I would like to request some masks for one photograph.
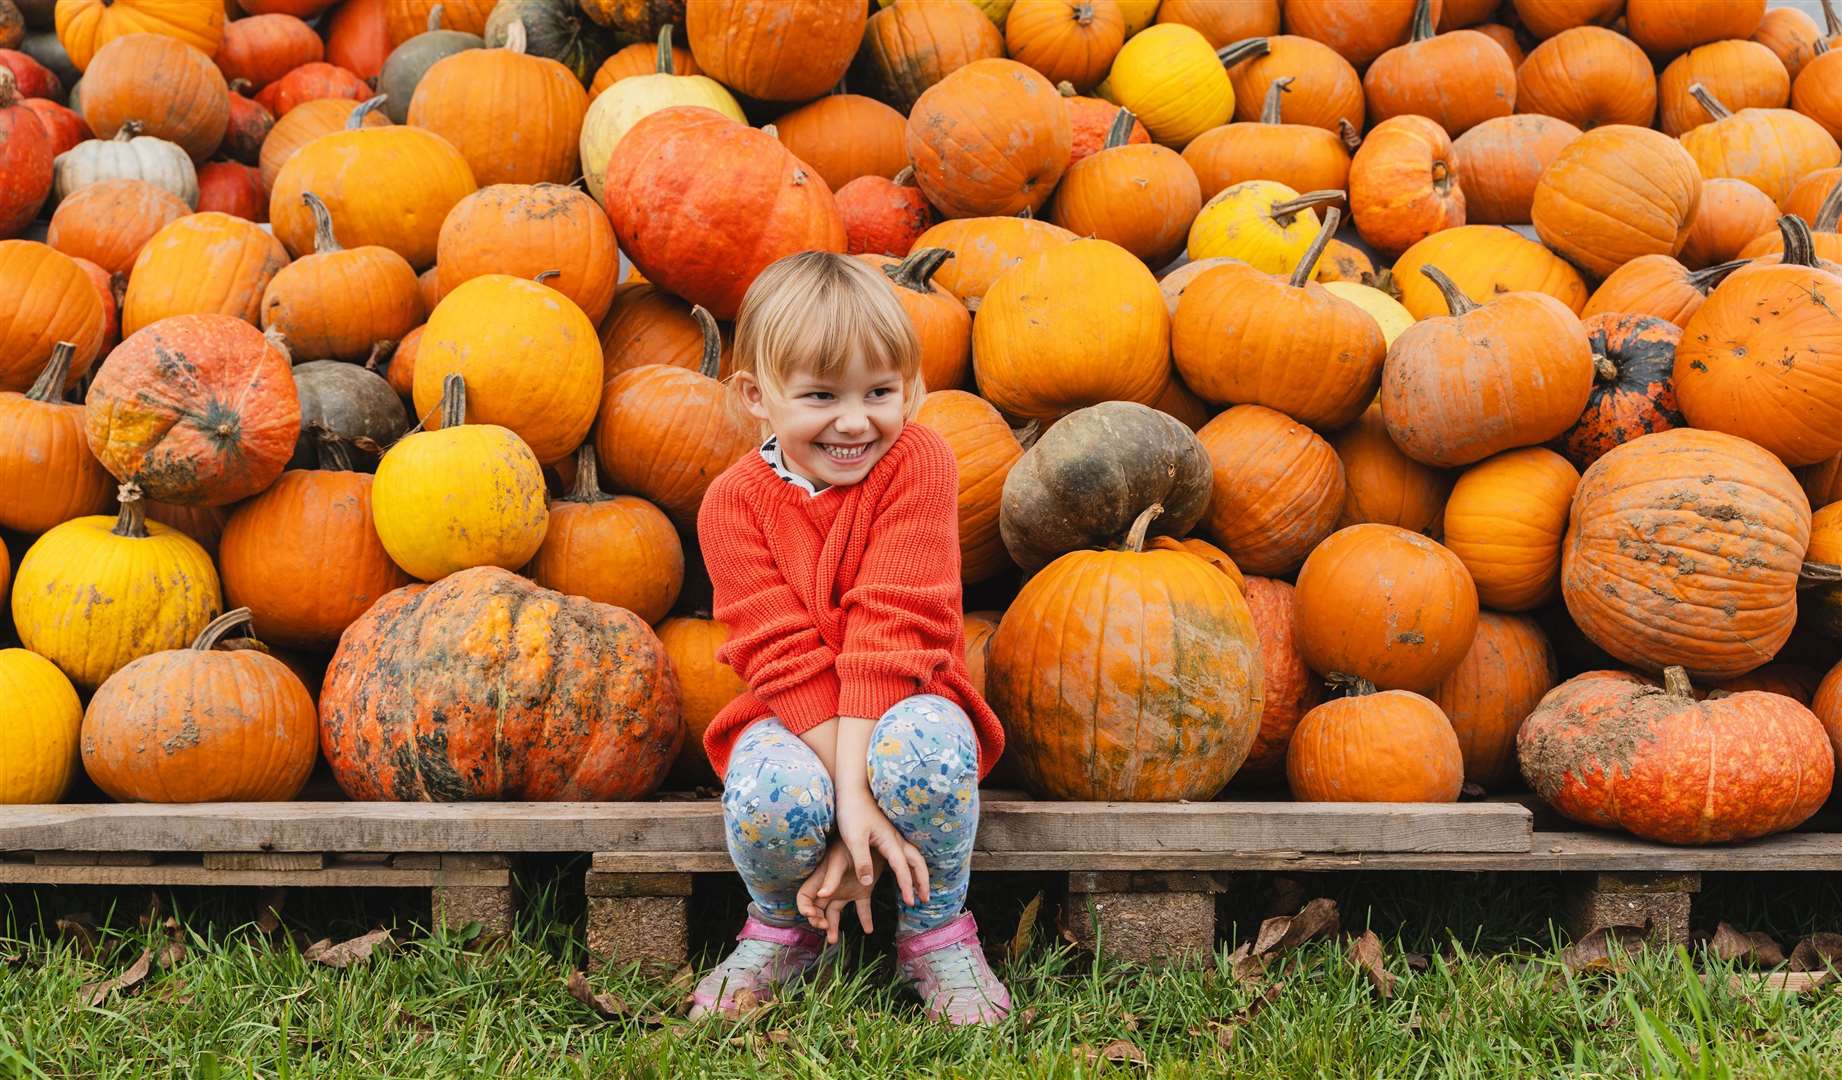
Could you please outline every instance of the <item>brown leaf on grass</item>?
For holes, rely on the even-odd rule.
[[[768,1040],[772,1045],[779,1046],[784,1046],[791,1042],[792,1038],[789,1032],[783,1029],[774,1029],[767,1033]]]
[[[603,1019],[624,1019],[632,1016],[632,1011],[624,1000],[611,992],[598,992],[591,987],[583,971],[577,970],[568,977],[566,988],[571,997],[588,1007]]]
[[[1244,942],[1228,955],[1228,969],[1230,974],[1237,982],[1246,983],[1258,982],[1264,975],[1269,960],[1266,956],[1253,955],[1253,944]]]
[[[1349,951],[1350,958],[1365,974],[1382,999],[1387,1000],[1393,996],[1395,977],[1385,969],[1382,944],[1374,931],[1366,931],[1351,941]]]
[[[1430,965],[1430,957],[1423,953],[1406,953],[1403,958],[1409,969],[1418,972],[1426,971]]]
[[[1837,982],[1840,977],[1834,969],[1804,972],[1792,971],[1764,973],[1736,973],[1729,976],[1728,985],[1735,992],[1743,994],[1753,991],[1799,994],[1819,989]]]
[[[1009,944],[1007,954],[1010,961],[1014,964],[1020,962],[1026,953],[1033,939],[1044,895],[1040,890],[1025,906],[1020,915],[1016,930]]]
[[[1725,922],[1720,922],[1708,946],[1713,955],[1724,961],[1742,960],[1756,967],[1774,967],[1784,963],[1786,958],[1781,946],[1769,935],[1762,932],[1745,932],[1737,930]]]
[[[280,912],[285,899],[286,891],[277,887],[264,892],[259,901],[259,912],[255,920],[256,929],[265,936],[272,936],[281,926]]]
[[[1819,932],[1799,941],[1795,946],[1790,957],[1790,969],[1797,972],[1817,971],[1842,965],[1842,933]]]
[[[330,967],[342,969],[368,960],[375,950],[389,950],[394,944],[390,929],[380,929],[337,944],[330,943],[330,939],[323,939],[308,947],[303,953],[303,959]]]
[[[91,1007],[98,1006],[114,993],[130,989],[144,981],[151,970],[155,955],[152,949],[144,949],[138,958],[130,967],[115,978],[99,982],[83,984],[78,990],[78,998],[85,1005]]]
[[[99,937],[92,917],[87,913],[77,913],[72,915],[55,919],[54,927],[60,938],[71,941],[76,951],[86,957],[94,957],[99,950]]]
[[[1273,917],[1262,923],[1251,952],[1257,956],[1274,956],[1291,950],[1317,937],[1335,934],[1339,927],[1338,909],[1334,900],[1320,897],[1309,901],[1295,915]]]
[[[1645,938],[1642,931],[1632,927],[1601,927],[1564,949],[1560,957],[1564,966],[1570,972],[1615,970],[1620,964],[1614,959],[1613,946],[1617,945],[1620,955],[1638,949]]]
[[[189,951],[187,945],[182,941],[169,941],[160,952],[157,958],[157,967],[162,971],[167,970],[186,960]]]
[[[1209,1028],[1219,1046],[1224,1049],[1229,1048],[1235,1040],[1237,1029],[1253,1020],[1267,1007],[1277,1000],[1283,991],[1284,984],[1276,982],[1267,986],[1228,1019],[1209,1021]]]
[[[1090,1062],[1107,1061],[1117,1063],[1147,1064],[1147,1060],[1142,1050],[1130,1041],[1119,1038],[1098,1049],[1084,1045],[1076,1050]]]

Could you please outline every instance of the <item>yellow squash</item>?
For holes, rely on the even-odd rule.
[[[1235,258],[1268,273],[1289,277],[1322,227],[1316,208],[1342,200],[1343,191],[1325,190],[1302,194],[1275,180],[1249,180],[1225,188],[1205,204],[1192,223],[1188,241],[1188,255],[1191,260],[1219,257]]]
[[[580,162],[589,194],[601,204],[609,160],[616,145],[631,127],[646,116],[673,106],[697,106],[708,108],[745,125],[749,122],[734,97],[718,82],[704,75],[673,75],[670,26],[660,32],[658,68],[656,73],[626,78],[609,87],[592,101],[584,118],[579,139]]]
[[[1264,38],[1235,43],[1217,52],[1197,29],[1176,22],[1153,25],[1132,36],[1116,54],[1111,70],[1096,92],[1103,98],[1132,110],[1156,142],[1179,150],[1207,130],[1227,122],[1233,115],[1236,95],[1225,68],[1267,50]]]
[[[83,710],[74,687],[56,665],[28,649],[0,649],[0,804],[54,803],[63,795],[73,774]]]
[[[1414,316],[1399,302],[1380,289],[1350,281],[1333,281],[1321,283],[1325,289],[1335,295],[1354,304],[1372,317],[1381,329],[1385,343],[1391,347],[1396,337],[1415,321]]]

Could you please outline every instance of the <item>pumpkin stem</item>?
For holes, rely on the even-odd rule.
[[[1143,552],[1149,529],[1154,520],[1165,511],[1161,502],[1154,502],[1144,509],[1134,521],[1124,541],[1124,550],[1132,552]]]
[[[1345,146],[1352,154],[1359,149],[1362,143],[1362,135],[1347,118],[1339,117],[1337,122],[1338,126],[1338,135]]]
[[[1021,448],[1027,451],[1037,442],[1043,432],[1039,421],[1031,420],[1021,428],[1013,429],[1011,433],[1018,442]]]
[[[247,79],[237,78],[229,81],[228,88],[232,93],[244,96],[249,96],[249,91],[253,89],[252,85]]]
[[[1818,265],[1811,230],[1801,217],[1786,213],[1780,217],[1778,222],[1784,247],[1782,261],[1783,265],[1795,265],[1814,268]]]
[[[443,389],[440,405],[443,428],[460,427],[465,421],[467,399],[465,383],[462,375],[456,372],[448,374],[443,381]]]
[[[1071,10],[1077,25],[1084,27],[1090,25],[1093,20],[1095,13],[1093,4],[1089,2],[1077,2]]]
[[[1302,289],[1312,278],[1317,264],[1340,223],[1341,213],[1337,207],[1333,206],[1326,209],[1322,226],[1291,275],[1289,285]]]
[[[591,440],[583,443],[576,452],[575,461],[576,466],[574,484],[562,501],[585,504],[608,501],[612,498],[600,489],[595,446]]]
[[[1597,382],[1612,383],[1617,380],[1619,373],[1617,366],[1610,358],[1601,353],[1595,352],[1592,355]]]
[[[1136,120],[1135,116],[1128,108],[1120,107],[1117,112],[1108,130],[1102,149],[1110,149],[1128,145]]]
[[[892,183],[899,186],[912,187],[917,187],[913,165],[903,167],[892,179]]]
[[[1671,696],[1682,698],[1693,698],[1692,683],[1685,669],[1680,666],[1665,667],[1663,674],[1665,692]]]
[[[351,454],[346,441],[340,434],[318,423],[314,423],[314,430],[318,441],[317,450],[317,463],[320,470],[327,471],[353,471]]]
[[[1826,55],[1830,50],[1830,46],[1826,38],[1819,38],[1813,46],[1813,54],[1816,56]]]
[[[1015,217],[1026,220],[1034,220],[1033,209],[1027,205],[1017,213]]]
[[[1454,316],[1461,316],[1480,307],[1442,271],[1435,266],[1428,264],[1420,268],[1422,274],[1433,281],[1443,295],[1450,314]]]
[[[1305,193],[1292,199],[1274,203],[1270,206],[1269,215],[1274,222],[1282,227],[1289,227],[1299,212],[1319,206],[1344,200],[1346,193],[1341,189],[1321,189]]]
[[[15,107],[21,99],[18,91],[16,79],[10,69],[0,68],[0,110]]]
[[[1833,233],[1838,231],[1838,226],[1842,224],[1842,181],[1832,186],[1819,207],[1812,223],[1813,231]]]
[[[1295,81],[1295,77],[1287,75],[1274,80],[1268,87],[1264,98],[1260,121],[1264,124],[1282,124],[1282,96],[1290,91],[1290,85]]]
[[[1412,17],[1410,43],[1419,43],[1430,39],[1435,35],[1434,23],[1431,11],[1430,0],[1418,0]]]
[[[716,379],[720,372],[721,348],[721,340],[719,327],[713,315],[701,305],[694,305],[691,312],[702,334],[702,356],[698,371],[707,378]]]
[[[1267,54],[1270,50],[1269,39],[1262,37],[1244,39],[1230,44],[1216,51],[1217,59],[1226,67],[1232,67],[1246,60]]]
[[[1379,692],[1377,687],[1371,680],[1358,676],[1335,672],[1325,675],[1325,681],[1332,689],[1345,697],[1368,696]]]
[[[1752,260],[1746,259],[1740,259],[1718,264],[1688,274],[1686,279],[1689,284],[1705,296],[1731,273],[1748,264]]]
[[[444,5],[436,4],[430,10],[426,21],[425,32],[436,32],[442,28]]]
[[[895,285],[925,294],[932,292],[931,279],[944,263],[956,255],[951,249],[937,247],[914,250],[898,264],[884,267],[883,271]]]
[[[770,123],[762,126],[761,131],[765,134],[777,139],[778,135],[777,125]]]
[[[112,141],[125,142],[142,134],[145,127],[144,122],[139,120],[130,120],[125,122],[114,136]]]
[[[146,527],[142,490],[137,482],[129,481],[118,486],[118,496],[119,508],[117,522],[111,531],[112,535],[135,539],[146,538],[149,534]]]
[[[656,66],[656,73],[676,75],[675,58],[672,45],[673,24],[667,23],[660,31],[657,39],[658,47]]]
[[[389,359],[395,352],[398,342],[393,339],[379,339],[374,342],[363,366],[368,370],[381,374],[386,367]]]
[[[190,650],[201,651],[209,651],[217,645],[220,639],[232,630],[250,624],[253,620],[252,610],[247,607],[240,607],[220,615],[207,624],[190,645]]]
[[[383,106],[388,96],[381,94],[369,99],[360,104],[350,115],[345,125],[345,130],[357,130],[363,126],[367,116]]]
[[[1824,15],[1828,36],[1835,36],[1842,35],[1842,17],[1839,17],[1830,0],[1821,0],[1820,5]],[[1825,38],[1824,44],[1828,44]]]
[[[1688,89],[1691,96],[1717,121],[1731,116],[1732,112],[1722,103],[1704,86],[1700,82],[1690,84]]]
[[[540,272],[534,276],[533,280],[540,285],[546,285],[551,278],[559,278],[563,272],[559,269],[549,269]]]
[[[506,26],[502,48],[513,53],[522,54],[526,52],[528,42],[526,30],[522,18],[515,18]]]
[[[1827,563],[1803,562],[1799,574],[1799,588],[1842,582],[1842,565]]]
[[[309,209],[315,222],[314,239],[314,254],[336,253],[343,250],[337,241],[329,210],[320,198],[312,192],[303,192],[302,201]]]
[[[54,346],[46,365],[25,395],[28,400],[51,403],[62,402],[71,363],[74,357],[75,344],[67,341],[59,341]]]
[[[1077,88],[1068,80],[1061,80],[1056,85],[1057,92],[1064,98],[1069,98],[1079,96]]]

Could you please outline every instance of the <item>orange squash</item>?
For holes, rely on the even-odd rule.
[[[603,210],[580,189],[544,182],[535,185],[491,185],[465,197],[445,216],[437,240],[437,279],[442,297],[466,281],[492,272],[530,278],[556,270],[544,282],[573,301],[593,323],[601,324],[613,301],[619,257],[612,228]]]
[[[1594,276],[1603,278],[1633,259],[1650,254],[1673,255],[1682,248],[1700,196],[1702,174],[1684,146],[1660,133],[1618,123],[1589,130],[1566,147],[1539,178],[1532,203],[1532,221],[1543,242]]]
[[[917,249],[904,258],[862,254],[859,258],[882,270],[897,298],[909,316],[921,346],[920,368],[923,386],[930,391],[953,389],[964,384],[971,364],[971,316],[961,301],[949,292],[935,285],[931,279],[951,253],[939,248]]]
[[[575,453],[575,481],[566,495],[550,502],[548,527],[541,546],[523,572],[540,586],[624,609],[657,626],[670,611],[682,588],[685,571],[683,546],[669,518],[651,503],[633,496],[610,496],[601,491],[593,443],[586,443]]]
[[[1008,56],[1042,73],[1052,84],[1067,81],[1079,91],[1087,91],[1102,80],[1126,38],[1124,17],[1116,0],[1015,0],[1005,20],[1005,45]]]
[[[667,782],[676,787],[710,786],[719,783],[703,747],[704,732],[724,706],[747,690],[747,684],[727,665],[716,659],[716,652],[728,638],[727,627],[704,614],[667,619],[655,629],[679,682],[686,737]],[[969,614],[967,620],[969,630],[973,621]]]
[[[1288,783],[1295,799],[1304,802],[1456,802],[1464,781],[1464,756],[1451,724],[1437,704],[1418,693],[1401,690],[1378,691],[1367,679],[1344,680],[1350,696],[1336,698],[1316,707],[1302,719],[1292,737],[1287,756]]]
[[[1298,574],[1296,629],[1299,650],[1314,672],[1362,677],[1385,688],[1430,690],[1455,670],[1471,647],[1478,620],[1478,595],[1468,571],[1455,554],[1430,539],[1386,525],[1361,524],[1339,530],[1315,548]],[[1376,580],[1390,580],[1390,589],[1374,589]]]
[[[1232,781],[1238,787],[1273,783],[1283,777],[1291,737],[1302,718],[1323,701],[1323,684],[1310,670],[1294,645],[1294,588],[1288,582],[1256,576],[1245,579],[1241,587],[1254,622],[1260,648],[1264,695],[1259,728],[1247,759]]]
[[[958,218],[1036,212],[1046,203],[1067,168],[1072,148],[1072,133],[1066,109],[1053,84],[1032,69],[1009,59],[976,60],[945,77],[921,95],[909,116],[905,145],[918,183],[927,198],[944,216]]]
[[[1699,46],[1675,58],[1664,69],[1658,82],[1661,128],[1667,135],[1678,136],[1695,127],[1712,122],[1717,118],[1690,94],[1690,87],[1697,84],[1730,108],[1782,108],[1790,102],[1792,81],[1783,63],[1765,46],[1749,40],[1725,40]]]
[[[1625,36],[1600,26],[1575,26],[1550,37],[1530,52],[1517,71],[1517,112],[1555,116],[1585,131],[1608,125],[1649,126],[1657,110],[1656,78],[1647,56]]]
[[[683,9],[689,44],[702,72],[735,91],[763,101],[808,101],[830,91],[846,71],[864,35],[868,7],[853,0],[690,0]]]
[[[1204,201],[1235,184],[1254,179],[1272,179],[1298,191],[1347,190],[1351,151],[1347,143],[1334,131],[1311,125],[1283,120],[1284,95],[1291,93],[1296,76],[1280,76],[1269,85],[1263,110],[1255,120],[1224,125],[1206,131],[1184,147],[1183,158],[1195,172]]]
[[[71,341],[76,347],[70,366],[69,383],[75,383],[88,371],[104,344],[105,314],[95,288],[82,268],[70,257],[42,243],[23,240],[0,240],[0,293],[13,299],[0,307],[0,391],[22,391],[34,385],[58,341]]]
[[[1470,224],[1529,224],[1534,191],[1541,173],[1582,131],[1564,119],[1538,114],[1521,114],[1484,120],[1454,140],[1453,146],[1460,187],[1466,196],[1466,221]]]
[[[1324,128],[1351,142],[1365,128],[1366,105],[1360,76],[1350,62],[1322,42],[1294,34],[1277,34],[1264,37],[1264,51],[1257,50],[1229,68],[1236,121],[1258,120],[1271,86],[1282,78],[1292,77],[1291,97],[1286,110],[1291,122]]]
[[[1135,119],[1130,111],[1121,109],[1102,149],[1069,168],[1056,191],[1049,218],[1078,235],[1095,237],[1118,244],[1153,268],[1163,266],[1184,248],[1191,224],[1203,204],[1199,181],[1187,159],[1164,145],[1128,143]]]
[[[959,488],[958,509],[962,580],[968,584],[986,580],[1012,566],[999,531],[999,514],[1005,478],[1023,454],[1023,447],[997,410],[974,394],[952,389],[928,393],[913,421],[933,430],[944,438],[957,460]]]
[[[1427,533],[1442,520],[1442,509],[1453,482],[1449,472],[1429,467],[1404,454],[1389,435],[1379,404],[1371,404],[1357,421],[1336,434],[1331,441],[1344,467],[1347,495],[1336,527],[1365,523],[1387,524],[1413,532]]]
[[[220,212],[203,212],[174,220],[149,239],[134,263],[121,311],[122,332],[127,335],[174,315],[226,314],[256,325],[260,321],[265,290],[290,259],[280,243],[254,223]]]
[[[1745,180],[1718,178],[1704,181],[1700,199],[1679,258],[1686,267],[1698,270],[1736,259],[1756,237],[1777,233],[1778,208],[1770,197]]]
[[[223,140],[229,120],[229,91],[223,74],[211,63],[209,55],[176,38],[139,32],[114,39],[98,50],[85,72],[82,94],[82,115],[98,138],[111,139],[128,121],[140,121],[141,133],[178,144],[197,163],[209,157]],[[160,78],[148,78],[149,72],[159,72]]]
[[[1420,271],[1422,266],[1435,265],[1473,302],[1482,303],[1509,292],[1539,292],[1553,297],[1578,314],[1588,301],[1589,289],[1577,271],[1563,259],[1514,230],[1498,226],[1464,225],[1429,235],[1402,253],[1393,266],[1391,279],[1403,305],[1417,320],[1447,314],[1447,306],[1439,287]]]
[[[379,342],[395,342],[424,321],[426,315],[414,270],[394,251],[376,246],[345,249],[336,241],[331,214],[312,192],[302,194],[316,218],[315,252],[279,270],[266,286],[261,299],[261,327],[282,334],[295,360],[334,359],[357,362],[370,354]]]
[[[1350,173],[1350,204],[1355,215],[1357,228],[1364,241],[1385,253],[1397,254],[1433,233],[1464,224],[1467,203],[1453,166],[1452,142],[1442,127],[1425,117],[1404,114],[1384,121],[1370,131],[1352,159]]]
[[[1560,552],[1572,497],[1580,479],[1577,469],[1557,452],[1539,447],[1527,447],[1499,454],[1467,469],[1456,481],[1444,511],[1443,542],[1470,571],[1481,603],[1501,611],[1528,611],[1554,597],[1560,577]]]
[[[580,172],[579,141],[588,104],[586,92],[572,71],[557,60],[526,54],[523,22],[512,22],[505,48],[464,50],[436,61],[417,85],[407,114],[411,125],[431,131],[451,143],[466,160],[477,184],[516,183],[571,183]]]
[[[1692,84],[1688,92],[1714,117],[1713,121],[1684,132],[1679,139],[1706,179],[1725,177],[1747,180],[1777,202],[1787,199],[1795,183],[1813,170],[1835,166],[1842,157],[1842,150],[1835,137],[1819,122],[1795,110],[1779,108],[1744,108],[1733,111],[1700,84]]]
[[[1283,414],[1259,405],[1239,405],[1218,415],[1197,433],[1210,459],[1214,487],[1205,518],[1209,532],[1245,572],[1263,576],[1289,574],[1333,531],[1344,504],[1345,477],[1338,455],[1322,437]]]
[[[830,94],[778,117],[772,126],[775,134],[793,155],[818,173],[835,195],[849,181],[865,176],[896,177],[908,164],[904,144],[906,125],[904,115],[880,101],[857,94]]]
[[[1730,274],[1746,264],[1743,260],[1719,264],[1693,272],[1670,255],[1656,254],[1640,256],[1626,263],[1606,277],[1589,299],[1581,313],[1582,317],[1620,313],[1651,316],[1681,326],[1685,324],[1716,286]]]
[[[1454,137],[1489,119],[1511,115],[1515,103],[1516,72],[1500,45],[1475,30],[1444,30],[1435,36],[1432,0],[1417,0],[1408,41],[1379,55],[1366,71],[1363,84],[1371,118],[1378,122],[1400,115],[1420,115],[1433,120]]]
[[[10,494],[0,505],[0,526],[18,533],[36,535],[74,518],[107,512],[114,493],[114,480],[89,452],[84,436],[84,406],[64,400],[64,391],[75,350],[73,343],[59,342],[35,382],[24,394],[0,390],[0,486]],[[0,575],[0,596],[4,595],[4,577]]]

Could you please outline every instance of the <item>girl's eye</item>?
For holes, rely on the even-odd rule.
[[[832,396],[829,392],[819,391],[813,391],[804,395],[809,399],[821,401],[826,401],[830,400]]]
[[[891,388],[882,387],[871,390],[871,398],[885,398],[894,392]]]

